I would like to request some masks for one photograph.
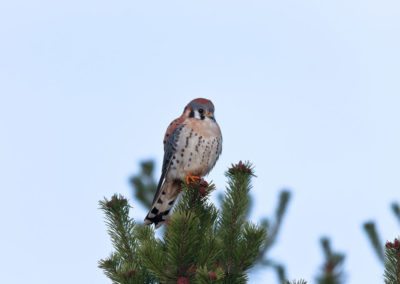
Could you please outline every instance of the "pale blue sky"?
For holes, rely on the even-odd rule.
[[[272,214],[279,190],[284,187],[292,189],[293,197],[278,243],[271,255],[287,264],[289,276],[313,281],[322,259],[318,241],[321,235],[331,236],[335,249],[346,252],[346,268],[349,283],[381,283],[382,268],[373,254],[361,229],[362,222],[371,218],[379,221],[378,228],[386,240],[399,235],[399,229],[387,206],[392,200],[400,201],[400,3],[394,0],[368,1],[297,1],[20,1],[0,2],[0,188],[1,192],[0,283],[111,283],[97,267],[98,259],[107,256],[112,249],[97,201],[116,192],[130,196],[128,177],[138,169],[138,160],[149,158],[162,159],[162,137],[169,122],[180,114],[187,102],[196,97],[207,97],[214,101],[217,117],[224,135],[223,155],[210,176],[221,191],[225,186],[223,173],[230,164],[241,159],[252,161],[257,169],[253,192],[256,198],[253,219]],[[251,283],[276,283],[274,273],[269,271],[253,274]],[[143,219],[145,212],[140,206],[133,211],[134,218]]]

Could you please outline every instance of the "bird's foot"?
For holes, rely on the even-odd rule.
[[[201,181],[203,179],[199,176],[193,175],[189,173],[186,177],[185,180],[187,185],[188,184],[189,184]]]

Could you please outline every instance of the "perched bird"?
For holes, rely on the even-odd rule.
[[[215,119],[214,112],[214,105],[210,100],[202,98],[198,98],[191,101],[184,109],[182,115],[178,118],[172,121],[166,131],[164,139],[164,156],[161,175],[151,208],[145,219],[145,224],[150,224],[154,223],[156,228],[160,227],[165,221],[175,201],[179,194],[182,182],[189,183],[199,179],[209,173],[216,163],[222,151],[222,137],[220,129]]]

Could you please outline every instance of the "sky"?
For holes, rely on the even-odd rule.
[[[111,283],[97,267],[97,261],[109,255],[112,249],[98,201],[117,192],[129,197],[133,208],[132,217],[141,221],[146,212],[132,197],[128,178],[139,170],[138,163],[145,159],[155,159],[159,165],[163,157],[162,142],[164,132],[170,121],[180,115],[185,105],[193,98],[204,97],[213,100],[224,139],[223,154],[208,178],[214,181],[220,193],[226,188],[224,173],[229,165],[240,160],[252,161],[256,172],[252,192],[255,202],[251,218],[254,222],[273,213],[279,193],[283,188],[290,189],[293,197],[277,243],[269,255],[285,264],[290,279],[304,278],[312,284],[323,260],[319,239],[323,236],[330,237],[335,250],[345,253],[346,283],[382,283],[383,268],[376,258],[362,230],[362,222],[375,219],[384,242],[399,235],[399,227],[388,208],[392,201],[400,201],[400,82],[400,2],[393,0],[279,1],[38,1],[0,1],[0,190],[1,194],[0,219],[2,230],[0,237],[0,283]],[[251,274],[250,283],[277,283],[273,271],[262,269]]]

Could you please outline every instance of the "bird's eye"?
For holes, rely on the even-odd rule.
[[[204,112],[204,110],[202,109],[200,109],[198,110],[200,114],[203,114]]]

